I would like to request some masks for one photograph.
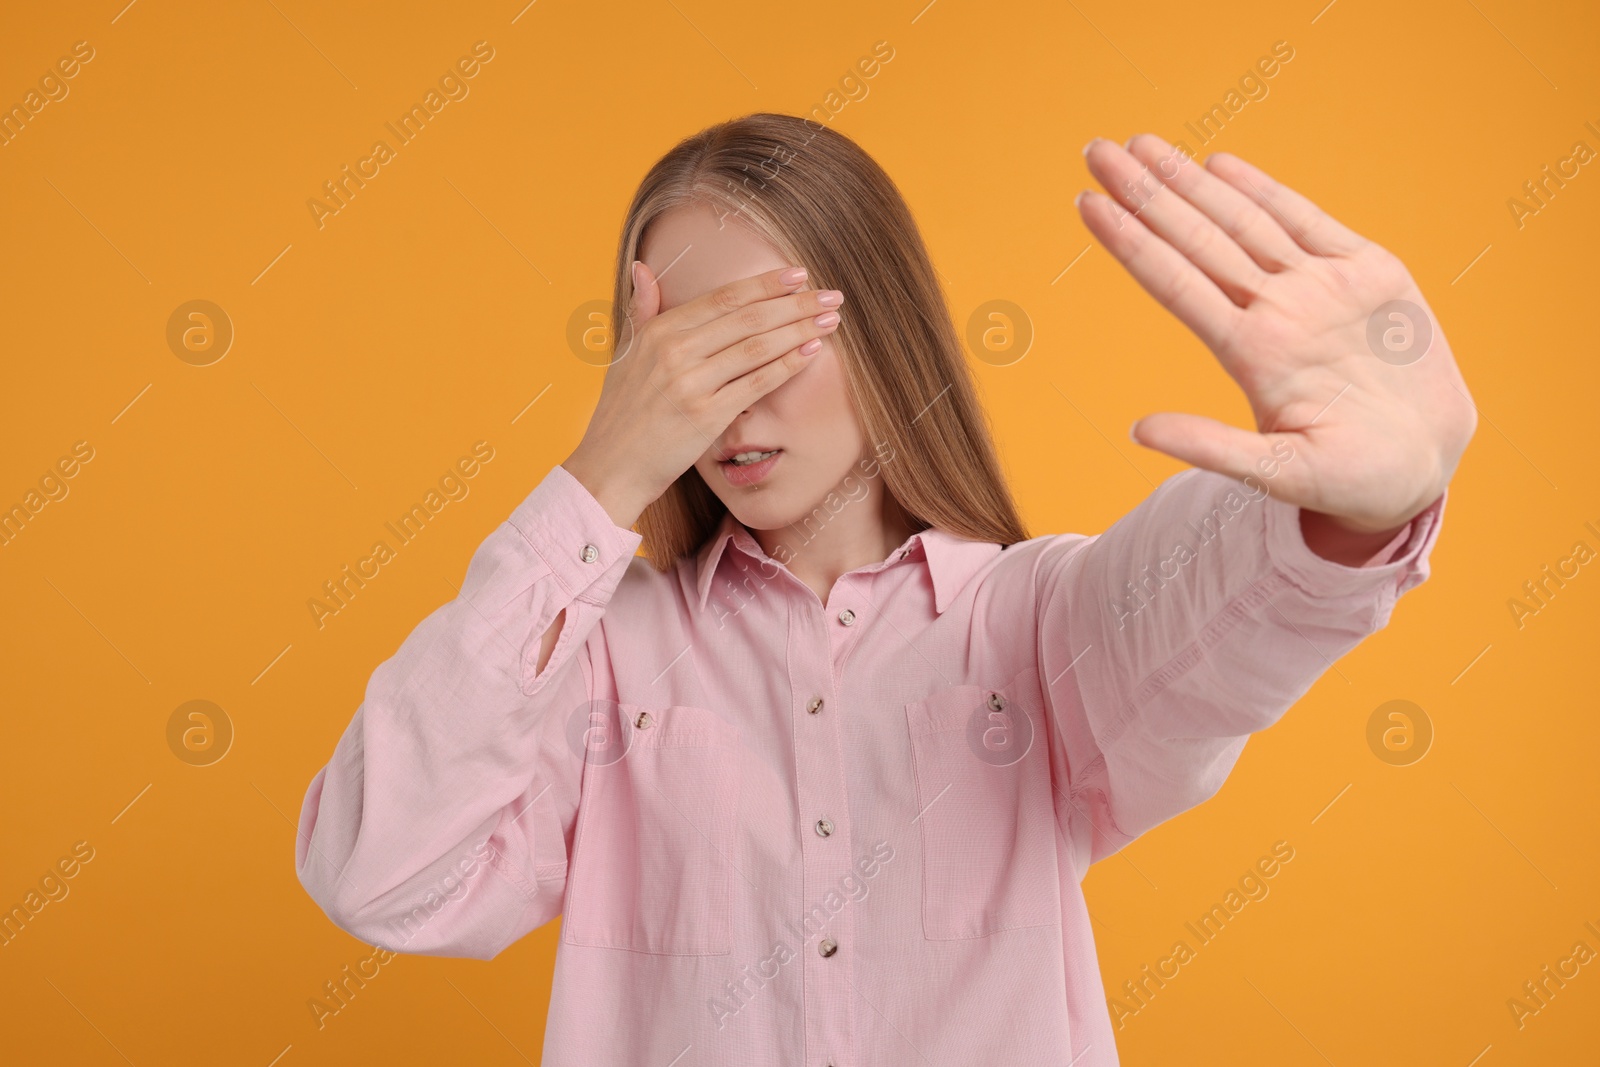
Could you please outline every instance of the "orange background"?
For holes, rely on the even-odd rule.
[[[18,101],[81,39],[96,55],[0,154],[4,345],[0,505],[10,508],[80,439],[95,455],[0,555],[6,625],[0,905],[10,908],[81,840],[95,855],[0,955],[4,1060],[80,1064],[538,1062],[557,927],[541,929],[490,962],[399,956],[319,1031],[306,1002],[372,950],[331,925],[294,878],[294,824],[305,788],[359,705],[367,678],[426,614],[454,594],[473,550],[580,437],[603,377],[566,340],[573,311],[608,296],[618,224],[637,179],[678,138],[734,114],[819,107],[881,39],[895,54],[828,122],[878,157],[913,205],[962,324],[990,299],[1020,306],[1035,333],[1028,355],[1007,367],[972,359],[1031,532],[1100,531],[1180,466],[1127,440],[1127,424],[1150,411],[1187,409],[1246,424],[1247,404],[1205,349],[1091,240],[1071,201],[1090,180],[1078,150],[1092,135],[1178,137],[1281,39],[1295,54],[1209,146],[1243,155],[1402,257],[1431,303],[1481,407],[1480,427],[1455,480],[1431,580],[1403,599],[1389,627],[1337,664],[1280,724],[1251,741],[1222,794],[1094,868],[1086,880],[1108,991],[1156,960],[1279,839],[1295,859],[1117,1035],[1125,1063],[1592,1064],[1600,1031],[1600,961],[1591,962],[1519,1030],[1505,1002],[1600,926],[1594,661],[1600,565],[1591,563],[1519,630],[1506,602],[1600,523],[1594,442],[1596,163],[1518,228],[1506,202],[1600,125],[1594,8],[1576,3],[1264,4],[845,3],[759,6],[741,2],[330,5],[288,0],[230,5],[107,2],[18,8],[0,39],[0,103]],[[345,609],[318,630],[305,603],[482,439],[495,458]],[[469,88],[319,230],[306,204],[480,39],[495,50]],[[192,298],[219,304],[237,333],[224,359],[202,368],[179,360],[165,340],[169,316]],[[1434,724],[1432,750],[1408,767],[1384,763],[1365,740],[1372,710],[1394,698],[1416,702]],[[192,767],[167,747],[173,709],[198,698],[221,706],[236,732],[225,759]]]

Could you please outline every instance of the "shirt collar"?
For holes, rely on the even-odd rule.
[[[936,613],[943,613],[974,575],[1003,548],[998,543],[969,540],[944,530],[931,527],[913,534],[882,562],[862,569],[868,571],[885,568],[903,560],[926,563],[934,588]],[[774,567],[783,566],[765,553],[748,529],[728,512],[724,512],[718,526],[697,553],[696,589],[699,608],[704,609],[718,564],[730,544],[758,563],[771,562]]]

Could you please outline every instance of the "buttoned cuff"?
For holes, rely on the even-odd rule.
[[[508,521],[534,549],[566,592],[576,599],[604,605],[642,542],[642,535],[633,530],[617,526],[608,513],[587,488],[563,466],[557,464],[512,513]]]
[[[1389,602],[1429,577],[1428,556],[1437,538],[1449,489],[1417,515],[1365,564],[1352,567],[1320,556],[1306,544],[1301,528],[1299,507],[1269,496],[1267,502],[1265,533],[1268,555],[1274,566],[1310,595],[1324,597],[1390,588]]]

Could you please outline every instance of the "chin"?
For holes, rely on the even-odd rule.
[[[808,513],[809,508],[791,499],[784,493],[764,492],[722,499],[736,520],[752,530],[780,530],[792,524]]]
[[[727,483],[718,464],[712,461],[707,464],[711,469],[697,466],[702,478],[735,519],[752,530],[778,531],[808,521],[834,486],[825,479],[817,479],[814,472],[795,465],[786,470],[782,463],[757,485],[750,487],[735,487]]]

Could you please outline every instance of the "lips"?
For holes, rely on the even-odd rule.
[[[761,448],[742,445],[725,453],[730,458],[718,461],[719,468],[729,484],[738,487],[751,486],[762,480],[782,458],[784,454],[781,448]],[[731,457],[748,452],[772,452],[767,458],[751,463],[741,465],[733,462]]]
[[[722,462],[726,462],[736,455],[749,452],[766,452],[778,450],[780,446],[744,443],[739,443],[726,447],[721,452]]]

